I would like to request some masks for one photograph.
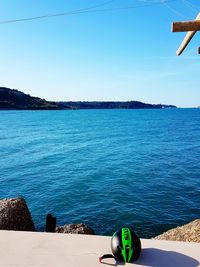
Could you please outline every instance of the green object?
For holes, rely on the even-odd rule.
[[[117,261],[130,262],[136,261],[139,257],[141,252],[141,244],[140,240],[133,230],[129,228],[121,228],[121,229],[115,232],[112,237],[111,242],[111,249],[113,254],[105,254],[101,257],[99,258],[99,262],[102,262],[102,260],[110,258],[114,258]]]
[[[121,228],[121,229],[115,232],[112,237],[111,242],[111,246],[112,252],[115,258],[124,262],[132,262],[138,259],[140,255],[141,249],[141,244],[140,240],[133,230],[129,228]]]
[[[129,228],[122,228],[122,254],[125,262],[130,262],[130,261],[132,257],[133,251],[132,246],[132,242],[131,233]]]

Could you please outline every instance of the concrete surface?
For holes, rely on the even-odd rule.
[[[98,258],[106,253],[110,253],[110,237],[100,236],[68,234],[63,234],[28,232],[2,231],[0,233],[0,266],[5,267],[74,267],[119,266],[123,266],[124,264],[120,262],[116,262],[112,259],[108,259],[104,261],[104,264],[99,263]],[[200,266],[200,243],[193,243],[170,241],[166,241],[146,239],[141,239],[142,247],[142,252],[138,261],[132,264],[126,264],[126,266],[133,266],[172,267],[193,267]]]

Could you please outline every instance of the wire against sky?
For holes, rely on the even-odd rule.
[[[183,18],[184,19],[188,19],[190,18],[186,16],[182,13],[171,7],[167,2],[163,1],[163,3],[162,1],[163,5],[175,14]]]
[[[194,5],[188,1],[187,0],[183,0],[181,1],[191,9],[194,11],[197,11],[198,12],[200,8],[200,7],[198,7]]]
[[[85,8],[74,10],[66,12],[51,14],[25,18],[6,20],[0,21],[0,24],[6,24],[20,22],[36,20],[62,16],[74,15],[86,13],[90,13],[105,12],[112,11],[125,10],[139,8],[143,8],[158,5],[163,5],[161,4],[177,1],[179,0],[160,0],[156,2],[151,2],[151,3],[133,6],[121,7],[117,7],[101,9],[95,9],[97,8],[108,4],[114,1],[115,0],[111,0],[109,1],[103,2],[102,4]]]
[[[55,14],[51,14],[38,16],[25,18],[17,19],[10,20],[0,21],[0,24],[12,23],[17,22],[23,21],[34,20],[46,18],[59,16],[70,15],[71,15],[70,13],[74,14],[73,13],[75,12],[80,13],[78,12],[82,13],[82,12],[91,10],[99,7],[104,6],[115,1],[116,0],[108,0],[110,1],[106,1],[100,4],[92,6],[85,8],[78,9],[73,11],[60,13]]]

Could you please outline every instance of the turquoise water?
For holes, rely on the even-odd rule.
[[[149,237],[160,233],[170,228],[200,217],[200,109],[168,109],[164,110],[91,110],[61,111],[0,111],[0,198],[13,197],[19,195],[25,197],[38,230],[43,230],[45,223],[45,215],[50,212],[57,217],[57,221],[60,225],[73,222],[84,222],[93,228],[97,234],[112,234],[114,230],[126,225],[131,226],[141,237]]]

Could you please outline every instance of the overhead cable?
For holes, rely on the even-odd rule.
[[[4,20],[0,21],[0,24],[7,24],[21,22],[37,20],[41,19],[45,19],[55,17],[65,16],[81,14],[86,13],[95,13],[112,11],[127,10],[131,9],[142,8],[158,5],[165,3],[177,1],[178,0],[165,0],[157,2],[152,2],[148,4],[139,5],[135,6],[120,7],[116,7],[101,9],[95,9],[101,6],[106,5],[109,3],[113,2],[113,0],[111,1],[107,1],[100,5],[86,8],[80,9],[75,10],[66,12],[50,14],[38,16],[23,18],[7,20]]]

